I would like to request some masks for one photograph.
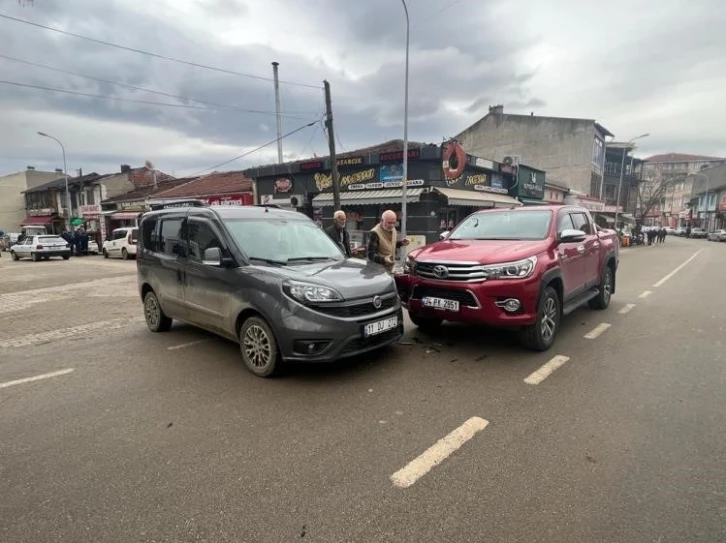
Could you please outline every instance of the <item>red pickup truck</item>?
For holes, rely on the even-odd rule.
[[[534,350],[545,351],[553,345],[562,317],[586,304],[595,309],[607,309],[616,285],[615,277],[619,262],[619,245],[616,233],[596,226],[587,210],[581,207],[560,205],[507,208],[479,211],[469,216],[439,241],[411,251],[404,266],[404,273],[395,276],[399,293],[413,323],[424,330],[439,327],[444,320],[519,329],[523,345]]]

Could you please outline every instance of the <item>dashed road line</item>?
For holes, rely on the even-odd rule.
[[[639,295],[639,298],[645,299],[646,298],[652,294],[652,291],[647,291],[647,290],[643,292]]]
[[[704,249],[700,249],[684,262],[660,280],[653,285],[653,287],[657,288],[661,286],[665,283],[696,258]]]
[[[98,330],[109,331],[124,328],[135,324],[144,322],[143,317],[134,317],[130,318],[124,318],[105,321],[99,321],[83,325],[53,330],[51,331],[14,337],[5,341],[0,341],[0,349],[15,348],[56,341],[68,338],[82,336],[87,333]]]
[[[216,341],[216,339],[210,338],[211,339],[207,339],[199,340],[178,345],[172,346],[167,347],[167,350],[175,350],[184,348],[200,344]]]
[[[537,385],[542,382],[559,368],[569,361],[569,357],[561,355],[557,355],[537,370],[524,379],[524,383],[532,385]]]
[[[73,367],[72,368],[49,373],[48,373],[26,378],[0,383],[0,389],[16,385],[32,382],[39,380],[46,379],[59,376],[68,374],[74,371]]]
[[[618,311],[619,314],[624,315],[628,314],[632,309],[636,307],[636,304],[628,304]]]
[[[594,329],[584,336],[584,338],[589,339],[595,339],[601,335],[611,327],[611,324],[607,323],[602,323],[597,326]]]
[[[400,470],[394,473],[390,478],[394,485],[400,488],[408,488],[428,472],[447,458],[475,436],[479,432],[486,428],[489,422],[481,417],[471,417],[459,427],[437,442],[423,453]]]

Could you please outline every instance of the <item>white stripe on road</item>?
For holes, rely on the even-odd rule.
[[[45,374],[39,375],[32,377],[11,381],[0,383],[0,389],[16,385],[35,381],[59,376],[71,373],[75,370],[72,368]]]
[[[557,355],[537,370],[524,379],[524,383],[532,385],[538,385],[548,377],[555,371],[569,361],[569,357],[561,355]]]
[[[645,291],[639,295],[639,298],[643,298],[644,299],[648,297],[648,296],[652,294],[652,291]]]
[[[180,349],[200,344],[209,342],[216,341],[215,339],[207,339],[199,340],[183,344],[167,347],[168,350],[173,350]]]
[[[675,269],[652,286],[654,287],[660,287],[696,258],[704,249],[700,249],[684,262]]]
[[[624,315],[628,314],[632,309],[636,307],[636,304],[626,304],[619,312],[619,314]]]
[[[611,327],[611,324],[607,323],[601,323],[590,332],[583,337],[589,339],[595,339],[601,335]]]
[[[400,470],[393,474],[390,478],[394,485],[401,488],[407,488],[411,486],[419,479],[457,450],[489,424],[487,420],[477,417],[471,417],[459,427],[440,440]]]

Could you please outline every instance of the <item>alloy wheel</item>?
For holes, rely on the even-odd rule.
[[[158,326],[160,319],[160,309],[157,301],[154,296],[147,296],[144,304],[145,316],[148,324],[152,329]]]
[[[244,352],[251,365],[257,368],[264,368],[270,363],[271,359],[272,351],[270,339],[263,328],[253,323],[245,332],[243,343]]]
[[[557,305],[555,301],[552,297],[548,297],[545,301],[542,311],[541,330],[542,337],[545,341],[549,342],[554,336],[556,328],[557,310]]]

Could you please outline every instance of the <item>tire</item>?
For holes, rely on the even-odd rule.
[[[70,256],[66,255],[61,257],[64,259],[62,260],[69,260]]]
[[[615,276],[611,266],[606,266],[602,277],[600,286],[598,288],[598,296],[592,299],[588,303],[589,307],[592,309],[602,310],[607,309],[610,304],[612,295]]]
[[[19,259],[19,258],[15,252],[11,250],[10,252],[12,260],[14,261],[18,261]]]
[[[443,321],[442,319],[438,319],[434,318],[417,316],[409,311],[409,317],[413,323],[415,325],[423,331],[426,332],[433,332],[439,329]]]
[[[103,257],[106,259],[110,258],[109,257],[107,250],[104,247],[103,252]]]
[[[36,254],[38,253],[31,253],[31,257],[32,261],[36,262],[40,261],[40,257]]]
[[[123,260],[127,260],[129,259],[129,255],[126,249],[124,248],[123,248],[121,253],[122,257]]]
[[[265,320],[254,315],[243,322],[239,332],[239,339],[241,355],[246,367],[250,372],[259,377],[271,377],[279,372],[281,368],[281,358],[278,346],[273,332]]]
[[[547,286],[542,293],[537,308],[537,317],[536,322],[532,325],[524,327],[520,330],[520,341],[526,348],[537,351],[543,352],[551,348],[555,341],[562,315],[560,298],[556,291],[551,286]]]
[[[144,297],[144,314],[147,326],[151,332],[157,333],[169,331],[173,320],[165,315],[155,294],[153,291],[149,291]]]

